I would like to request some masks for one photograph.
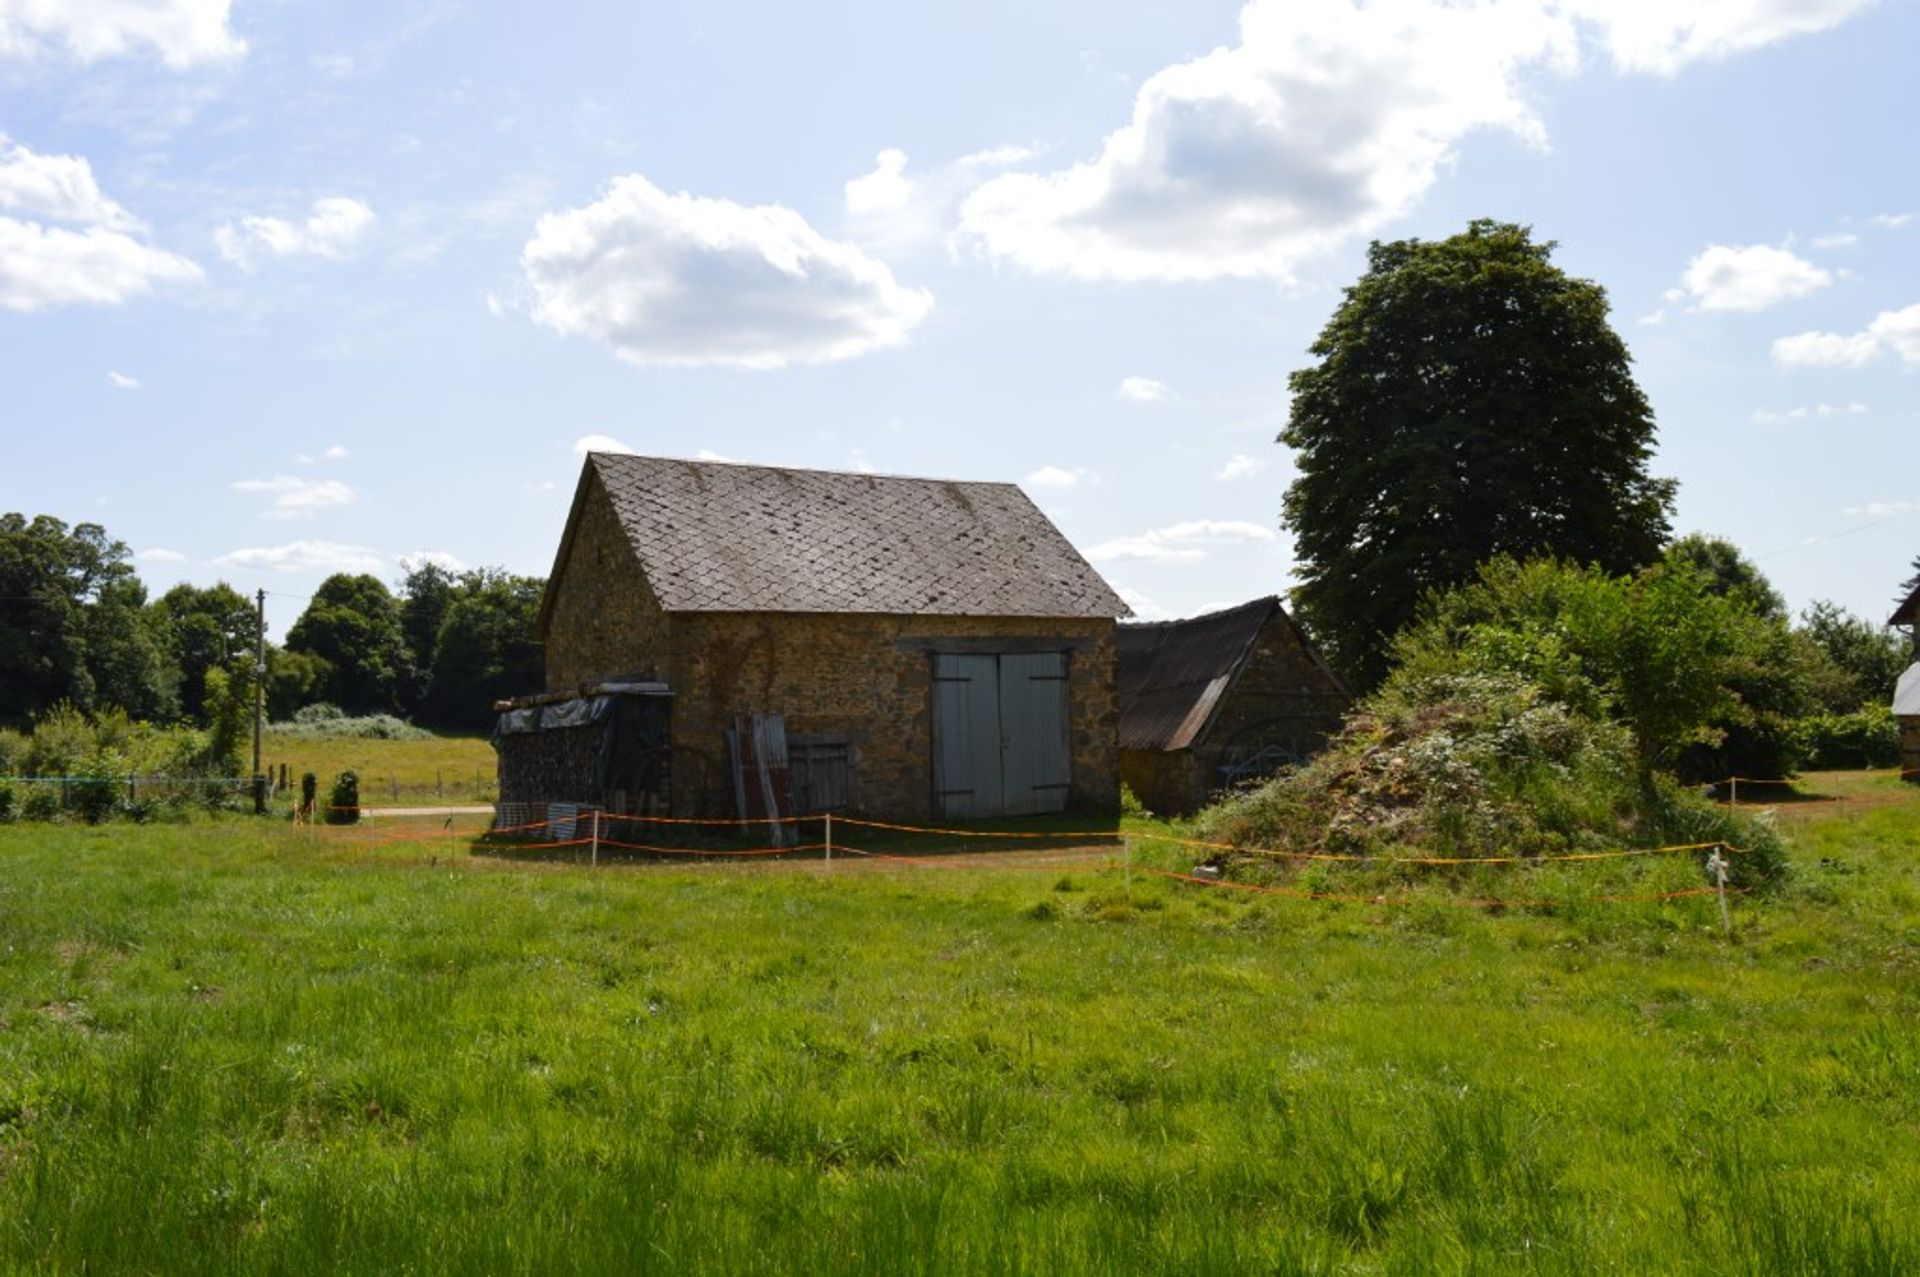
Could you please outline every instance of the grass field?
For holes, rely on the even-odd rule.
[[[1730,942],[1711,899],[1488,912],[1443,903],[1482,878],[1432,884],[1396,908],[1261,896],[1155,878],[1141,853],[1130,900],[1118,870],[1043,864],[1054,852],[960,865],[568,865],[472,856],[453,840],[320,842],[242,820],[182,827],[0,827],[0,1270],[68,1272],[1066,1272],[1898,1274],[1920,1271],[1920,794],[1880,776],[1830,776],[1813,786],[1848,801],[1784,805],[1797,872],[1779,897],[1737,900]],[[1504,873],[1505,890],[1564,897],[1699,882],[1697,867],[1678,859]]]
[[[447,803],[491,802],[496,794],[496,755],[484,736],[439,735],[425,741],[348,738],[312,740],[269,729],[263,736],[262,760],[266,766],[288,765],[295,789],[303,772],[315,772],[323,802],[334,777],[344,770],[353,769],[360,777],[362,804],[369,807]]]

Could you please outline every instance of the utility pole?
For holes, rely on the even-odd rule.
[[[266,671],[264,601],[266,593],[263,588],[256,592],[256,652],[254,666],[254,703],[253,726],[252,780],[255,814],[262,815],[266,814],[266,783],[262,768],[262,740],[264,701],[264,683]]]

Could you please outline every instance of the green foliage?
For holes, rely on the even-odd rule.
[[[358,739],[408,741],[423,741],[433,739],[434,733],[414,726],[394,716],[382,714],[347,717],[330,705],[306,708],[292,723],[276,723],[273,730],[281,741],[320,741]],[[309,711],[317,708],[334,710],[331,717],[306,717]]]
[[[1655,561],[1666,538],[1674,484],[1647,476],[1655,430],[1651,409],[1630,374],[1627,350],[1608,324],[1605,291],[1550,264],[1553,243],[1535,243],[1521,226],[1476,220],[1465,233],[1436,243],[1410,240],[1372,245],[1367,267],[1310,349],[1319,362],[1293,374],[1291,415],[1280,439],[1296,450],[1299,476],[1286,492],[1283,516],[1299,555],[1295,608],[1335,665],[1365,688],[1385,677],[1390,639],[1414,617],[1422,595],[1464,582],[1489,558],[1555,556],[1623,573]]]
[[[165,637],[177,676],[181,713],[203,726],[211,723],[212,710],[207,693],[207,672],[212,669],[231,669],[243,662],[251,662],[256,646],[256,605],[225,582],[204,588],[182,583],[170,589],[151,606]]]
[[[253,709],[253,702],[245,673],[231,674],[226,670],[215,667],[205,671],[206,702],[210,719],[206,768],[217,774],[232,776],[242,774],[243,757],[250,745]]]
[[[1843,713],[1865,705],[1890,706],[1899,676],[1913,660],[1911,646],[1902,634],[1855,615],[1830,602],[1818,600],[1801,614],[1801,631],[1819,647],[1840,675],[1822,691],[1823,708],[1832,713]]]
[[[1848,713],[1826,713],[1804,717],[1795,724],[1804,765],[1815,768],[1864,768],[1897,766],[1900,761],[1900,726],[1888,702],[1869,702]]]
[[[146,607],[145,591],[134,573],[126,546],[93,522],[69,526],[54,517],[0,514],[0,713],[18,723],[59,702],[68,701],[85,710],[120,705],[139,717],[168,718],[176,709],[161,639]]]
[[[0,779],[0,823],[6,823],[15,819],[17,812],[17,799],[14,785],[11,781]]]
[[[532,637],[544,584],[540,579],[483,570],[464,574],[446,610],[434,648],[428,694],[421,708],[421,719],[446,727],[481,729],[493,722],[493,702],[545,685],[542,648]]]
[[[355,713],[390,712],[399,709],[416,673],[402,630],[398,605],[385,585],[371,575],[336,574],[325,579],[303,613],[288,631],[285,646],[289,652],[303,653],[325,664],[314,668],[320,697]]]
[[[337,825],[356,824],[360,819],[360,800],[358,775],[350,769],[339,773],[331,787],[328,807],[324,814],[325,823]]]
[[[1673,541],[1663,556],[1667,561],[1687,566],[1709,582],[1709,588],[1717,595],[1741,599],[1756,616],[1783,621],[1788,616],[1785,600],[1753,562],[1745,557],[1731,541],[1701,533],[1693,533]]]
[[[1734,684],[1762,663],[1778,625],[1757,619],[1742,599],[1715,594],[1709,580],[1681,564],[1662,563],[1630,577],[1543,560],[1523,564],[1502,557],[1483,566],[1473,582],[1429,600],[1417,622],[1396,641],[1397,677],[1417,682],[1439,675],[1507,670],[1539,685],[1546,695],[1586,716],[1612,716],[1630,729],[1642,772],[1672,766],[1689,744],[1719,745],[1729,725],[1753,719]]]

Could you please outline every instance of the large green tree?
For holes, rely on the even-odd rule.
[[[95,523],[66,524],[55,517],[0,513],[0,719],[21,721],[63,700],[89,712],[119,704],[135,717],[167,718],[175,705],[161,638],[146,611],[146,594],[131,565],[127,548]]]
[[[484,569],[463,574],[435,640],[428,692],[419,717],[438,726],[478,728],[492,721],[491,705],[495,700],[537,689],[544,685],[544,664],[541,646],[533,639],[533,628],[544,584],[543,580]]]
[[[287,635],[285,646],[289,652],[304,653],[323,662],[318,694],[350,713],[394,712],[400,709],[414,677],[412,657],[405,640],[397,601],[384,584],[372,575],[335,574],[325,579]]]
[[[1281,439],[1297,451],[1298,476],[1285,494],[1283,521],[1295,537],[1298,577],[1294,606],[1336,664],[1363,687],[1385,675],[1391,637],[1412,618],[1423,595],[1472,579],[1478,565],[1496,556],[1553,556],[1622,573],[1658,560],[1667,537],[1674,484],[1646,473],[1656,430],[1651,409],[1631,376],[1627,348],[1608,324],[1605,291],[1552,265],[1553,242],[1535,242],[1526,227],[1483,220],[1447,240],[1374,243],[1368,264],[1310,350],[1319,362],[1291,375],[1292,409]]]
[[[225,581],[205,588],[183,583],[170,589],[151,605],[177,674],[181,713],[205,725],[212,711],[207,696],[207,673],[214,668],[227,669],[241,662],[252,665],[256,640],[257,613],[254,604]]]

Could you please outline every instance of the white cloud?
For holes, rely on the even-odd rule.
[[[1045,489],[1069,489],[1078,486],[1082,478],[1087,472],[1083,470],[1073,470],[1051,465],[1046,465],[1028,474],[1023,481],[1026,486]]]
[[[320,510],[353,504],[359,496],[354,489],[336,479],[311,480],[285,475],[277,475],[269,479],[255,479],[236,481],[231,486],[236,492],[270,494],[274,503],[261,514],[263,518],[284,520],[312,518]]]
[[[147,293],[161,283],[200,281],[204,272],[189,259],[149,246],[135,237],[142,224],[100,190],[87,160],[77,156],[41,155],[0,135],[0,211],[73,224],[62,226],[0,214],[0,308],[30,313],[51,306],[78,304],[115,305]]]
[[[1874,360],[1884,351],[1890,350],[1907,363],[1920,364],[1920,303],[1895,311],[1882,311],[1862,332],[1847,334],[1814,331],[1776,339],[1772,345],[1772,358],[1785,367],[1819,367],[1858,368]]]
[[[1782,301],[1805,296],[1831,283],[1832,274],[1787,250],[1766,245],[1736,246],[1710,245],[1689,262],[1681,277],[1681,289],[1698,310],[1756,312]]]
[[[87,158],[71,155],[41,155],[0,135],[0,209],[63,222],[76,222],[115,231],[139,231],[142,223],[100,190]]]
[[[351,455],[349,450],[345,446],[336,444],[328,447],[322,454],[323,459],[329,461],[338,461],[346,459]]]
[[[1592,24],[1618,70],[1672,75],[1691,62],[1728,56],[1791,38],[1831,29],[1869,6],[1875,0],[1561,0],[1558,7],[1566,14]]]
[[[1904,362],[1920,364],[1920,304],[1915,304],[1898,311],[1881,312],[1869,327],[1868,332],[1878,341],[1898,354]]]
[[[592,434],[578,438],[571,447],[576,456],[584,457],[591,453],[635,454],[637,450],[624,442],[605,434]]]
[[[1909,513],[1920,509],[1920,502],[1903,501],[1869,502],[1863,505],[1845,507],[1843,513],[1852,516],[1864,516],[1873,518],[1888,517]]]
[[[300,540],[281,546],[238,549],[213,559],[213,565],[244,571],[381,573],[387,566],[384,558],[370,548],[318,540]]]
[[[1138,376],[1129,376],[1122,379],[1115,391],[1116,397],[1136,402],[1151,402],[1170,398],[1172,394],[1171,388],[1165,382],[1150,378]]]
[[[307,218],[298,222],[272,216],[248,215],[215,229],[214,239],[224,258],[250,270],[259,257],[313,256],[329,259],[342,259],[359,246],[378,219],[367,203],[350,197],[334,196],[316,199]]]
[[[1261,472],[1266,466],[1266,461],[1244,454],[1234,454],[1215,475],[1218,480],[1230,481],[1253,477]]]
[[[108,381],[113,387],[123,390],[136,390],[140,388],[142,383],[135,377],[115,371],[109,370],[106,375]]]
[[[1193,562],[1207,557],[1201,545],[1228,542],[1274,541],[1278,538],[1274,531],[1262,525],[1244,521],[1203,519],[1179,522],[1164,528],[1150,530],[1136,536],[1116,538],[1096,544],[1084,553],[1092,562],[1135,561],[1168,562]]]
[[[42,55],[50,45],[59,46],[78,61],[88,62],[145,51],[157,54],[166,65],[177,70],[202,62],[233,59],[246,52],[245,42],[235,35],[229,24],[231,0],[0,0],[0,56],[31,57]]]
[[[138,551],[132,556],[137,562],[156,564],[178,564],[188,562],[188,555],[168,548],[155,547]]]
[[[1829,418],[1839,416],[1866,414],[1869,410],[1866,404],[1858,402],[1850,402],[1843,404],[1831,404],[1824,402],[1809,406],[1800,406],[1787,410],[1756,409],[1751,418],[1756,424],[1771,425],[1788,424],[1813,418]]]
[[[1034,147],[1016,145],[1006,145],[980,150],[965,155],[955,162],[959,167],[1005,167],[1023,162],[1034,157],[1037,153]]]
[[[700,461],[730,464],[750,464],[739,459],[710,449],[703,448],[697,451],[695,459]]]
[[[1850,335],[1812,331],[1776,339],[1771,346],[1772,359],[1784,367],[1861,367],[1879,355],[1879,343],[1870,332]]]
[[[1912,223],[1915,217],[1914,212],[1895,214],[1877,214],[1868,218],[1869,223],[1877,228],[1888,229],[1901,229]]]
[[[197,282],[205,277],[200,267],[186,258],[142,244],[127,234],[95,226],[76,231],[0,216],[0,307],[26,313],[53,306],[80,304],[115,305],[151,292],[157,284]]]
[[[1461,139],[1481,130],[1500,131],[1541,147],[1547,136],[1523,79],[1535,67],[1575,72],[1583,40],[1600,42],[1620,69],[1670,73],[1692,60],[1723,55],[1835,25],[1869,0],[1507,0],[1452,5],[1423,0],[1253,0],[1241,11],[1239,43],[1163,69],[1141,84],[1128,123],[1108,135],[1093,158],[1051,172],[1002,175],[978,187],[962,206],[958,236],[996,261],[1088,279],[1182,281],[1241,276],[1291,280],[1302,262],[1379,230],[1412,209],[1454,159]]]
[[[545,215],[523,250],[522,265],[533,296],[533,319],[561,333],[596,338],[628,362],[643,365],[722,365],[758,369],[845,359],[903,342],[934,305],[931,292],[900,286],[886,264],[850,243],[826,239],[790,208],[665,193],[637,173],[615,180],[601,199],[584,207]]]
[[[396,562],[405,571],[412,571],[424,566],[434,566],[449,572],[461,572],[466,570],[468,565],[461,559],[449,552],[430,549],[420,549],[396,556]]]
[[[1811,241],[1814,248],[1828,250],[1849,247],[1859,244],[1859,236],[1851,232],[1836,232],[1815,237]]]
[[[890,148],[877,153],[875,170],[844,183],[845,204],[849,213],[860,216],[893,211],[906,205],[913,198],[914,182],[905,176],[907,157],[904,151]]]

